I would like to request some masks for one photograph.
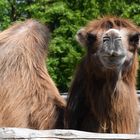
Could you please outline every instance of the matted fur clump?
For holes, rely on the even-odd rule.
[[[12,26],[6,30],[0,33],[0,127],[24,127],[29,128],[40,129],[63,128],[63,110],[65,106],[65,102],[60,95],[54,83],[48,73],[45,63],[45,59],[48,46],[49,33],[47,28],[45,26],[34,20],[28,20],[22,23],[17,23]]]
[[[80,63],[73,81],[69,92],[68,103],[66,108],[65,119],[65,127],[67,128],[81,130],[98,132],[121,133],[138,133],[138,101],[136,93],[136,79],[138,64],[137,51],[140,46],[140,31],[138,27],[133,23],[129,20],[115,17],[105,17],[98,20],[94,20],[81,29],[77,33],[77,40],[81,45],[86,47],[87,52]]]

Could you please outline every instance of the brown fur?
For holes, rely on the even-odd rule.
[[[94,59],[93,55],[98,51],[99,47],[100,40],[100,36],[106,31],[111,28],[118,29],[118,30],[125,29],[128,31],[128,34],[132,34],[139,31],[138,27],[136,27],[133,23],[128,20],[115,17],[105,17],[99,20],[91,21],[85,28],[84,26],[85,31],[80,34],[81,40],[79,40],[80,44],[81,44],[87,47],[87,53],[81,62],[77,71],[69,92],[68,102],[66,110],[65,119],[65,127],[67,128],[80,130],[100,132],[123,133],[136,133],[138,130],[138,102],[136,94],[136,79],[138,64],[137,52],[138,44],[133,44],[129,43],[129,40],[124,41],[128,51],[132,48],[131,53],[133,53],[133,61],[129,68],[124,68],[120,80],[113,71],[109,69],[105,69],[105,68],[101,66],[97,59]],[[86,38],[89,33],[93,33],[98,36],[94,43],[88,44]]]
[[[24,127],[29,128],[40,129],[63,128],[63,118],[62,114],[65,106],[65,102],[60,95],[46,68],[45,61],[46,53],[48,46],[49,33],[46,27],[34,20],[28,20],[22,23],[17,23],[6,30],[0,33],[0,127]]]

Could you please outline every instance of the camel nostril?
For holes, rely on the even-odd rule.
[[[114,57],[119,56],[119,53],[115,51],[112,51],[111,56]]]
[[[113,57],[115,57],[119,55],[116,51],[112,50],[108,50],[107,52],[106,50],[107,55]]]

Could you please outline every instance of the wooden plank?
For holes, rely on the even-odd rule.
[[[63,130],[59,129],[49,130],[37,130],[21,128],[0,128],[0,139],[5,139],[9,140],[14,139],[24,139],[37,140],[56,140],[63,139],[68,140],[66,139],[73,140],[85,140],[89,139],[94,140],[112,140],[110,139],[117,140],[129,140],[127,139],[134,140],[140,140],[140,135],[130,134],[113,134],[97,133],[93,133],[80,131],[72,130]]]

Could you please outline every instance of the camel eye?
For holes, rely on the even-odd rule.
[[[103,41],[104,46],[109,46],[110,44],[110,38],[109,37],[105,37],[104,36]]]
[[[87,33],[87,43],[88,45],[92,45],[96,40],[96,35],[92,33]]]
[[[105,39],[104,38],[103,43],[108,42],[109,42],[109,39]]]
[[[140,34],[139,32],[138,32],[131,34],[129,37],[129,41],[130,45],[134,46],[138,46],[139,42]]]
[[[104,37],[103,40],[103,42],[109,42],[110,40],[110,38],[108,37]]]
[[[123,46],[122,43],[122,42],[121,38],[119,38],[115,40],[114,43],[114,44],[116,47]]]

